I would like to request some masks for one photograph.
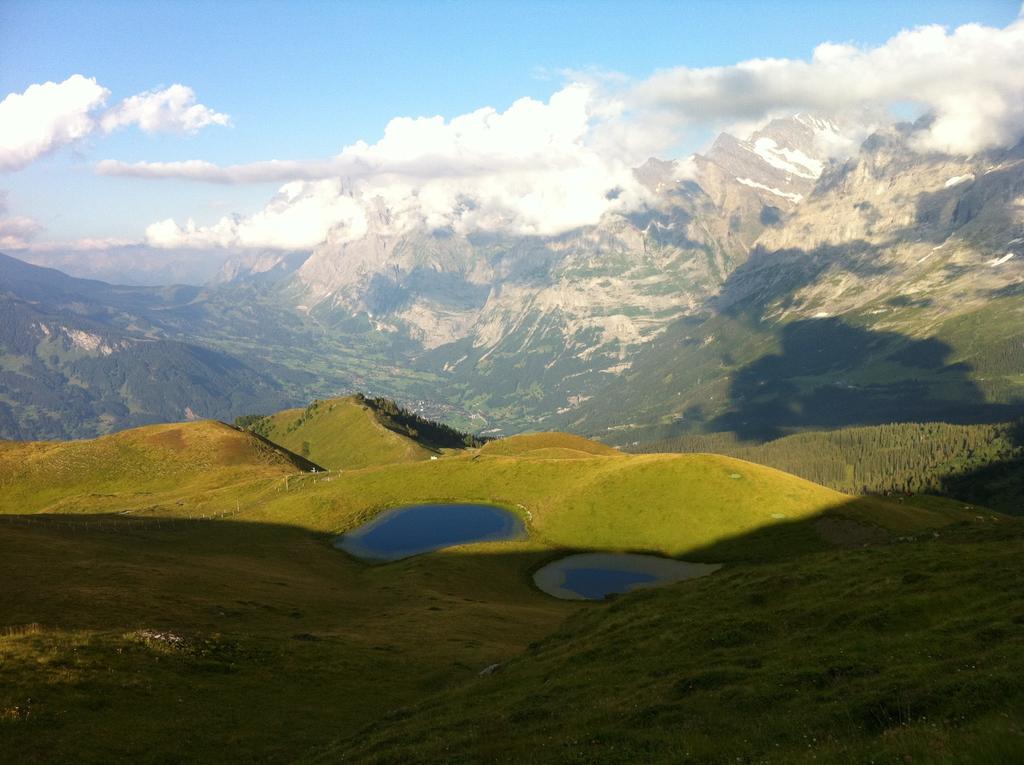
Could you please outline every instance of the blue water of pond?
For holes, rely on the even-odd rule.
[[[622,594],[637,589],[681,581],[706,575],[722,567],[718,564],[691,563],[650,555],[619,553],[585,553],[565,557],[548,564],[534,573],[534,581],[538,588],[555,597],[566,599],[600,600],[614,594]]]
[[[385,512],[363,525],[336,538],[333,542],[334,547],[364,560],[376,562],[392,561],[455,545],[508,540],[525,536],[525,528],[521,520],[510,511],[492,505],[447,503],[449,504],[426,504],[400,507]]]
[[[604,599],[608,594],[627,592],[638,584],[658,581],[657,577],[651,574],[629,571],[588,568],[567,569],[563,573],[564,579],[562,587],[587,599]]]

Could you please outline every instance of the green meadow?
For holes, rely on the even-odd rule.
[[[388,429],[368,404],[354,397],[316,401],[307,408],[285,410],[264,418],[259,424],[258,431],[270,440],[331,470],[372,466],[428,459],[432,452],[422,444]]]
[[[576,436],[553,433],[514,437],[472,449],[437,450],[387,429],[356,399],[338,399],[274,416],[265,439],[215,421],[154,426],[87,441],[0,444],[0,751],[18,763],[362,762],[1010,762],[1024,758],[1020,724],[1024,613],[1020,606],[1022,523],[1004,515],[948,499],[852,497],[774,469],[715,454],[628,455]],[[382,565],[368,565],[331,548],[332,538],[393,506],[438,501],[491,502],[520,515],[529,531],[526,540],[459,546]],[[598,602],[557,601],[532,586],[532,571],[561,554],[582,550],[642,551],[726,565],[710,577]],[[310,474],[305,458],[331,470]]]

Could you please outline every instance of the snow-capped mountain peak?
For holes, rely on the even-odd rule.
[[[790,117],[774,119],[745,138],[726,133],[721,134],[706,154],[706,158],[719,166],[736,181],[759,192],[766,204],[788,206],[800,203],[810,191],[831,160],[836,147],[844,144],[841,129],[833,120],[805,114],[798,114]]]

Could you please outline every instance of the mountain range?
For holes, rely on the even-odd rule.
[[[57,438],[89,436],[151,422],[264,413],[354,389],[394,397],[417,411],[487,435],[558,426],[624,444],[696,430],[725,431],[756,441],[804,429],[910,420],[1003,421],[1024,413],[1024,145],[967,157],[919,153],[910,147],[911,125],[888,126],[851,145],[845,126],[819,116],[801,114],[773,121],[743,139],[723,133],[704,154],[678,161],[650,160],[634,171],[647,196],[639,209],[606,214],[597,224],[550,237],[470,233],[411,224],[380,201],[364,236],[354,241],[327,241],[309,252],[255,252],[230,259],[204,286],[128,287],[72,277],[6,257],[0,258],[0,438]]]

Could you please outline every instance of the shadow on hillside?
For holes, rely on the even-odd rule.
[[[854,327],[834,318],[798,320],[780,327],[781,352],[764,356],[739,369],[732,377],[729,390],[729,409],[707,424],[710,431],[731,431],[744,440],[770,440],[800,429],[826,429],[897,422],[944,421],[958,423],[1010,421],[1024,412],[1024,402],[990,403],[970,376],[970,365],[946,363],[952,348],[935,338],[920,340],[893,333]]]
[[[429,601],[447,603],[442,610],[465,604],[507,603],[516,609],[554,601],[534,588],[531,575],[541,566],[565,555],[609,548],[582,546],[541,546],[504,552],[495,543],[481,550],[437,551],[382,564],[367,564],[330,546],[331,535],[293,525],[251,521],[127,516],[118,514],[0,515],[0,576],[8,585],[0,594],[0,626],[36,622],[64,628],[103,628],[181,624],[183,616],[192,615],[205,626],[292,630],[302,626],[350,628],[352,619],[389,617],[388,608],[413,608],[418,614]],[[853,497],[798,520],[771,520],[758,527],[688,549],[674,557],[687,560],[732,565],[779,562],[829,550],[887,543],[947,522],[949,512],[904,508],[899,503],[874,497]],[[994,519],[986,514],[975,523],[965,516],[957,526],[991,526]],[[628,542],[614,551],[660,554],[649,549],[631,547]],[[400,622],[404,617],[397,611],[390,615]],[[316,602],[317,612],[305,610]],[[1013,524],[1019,534],[1024,525]]]
[[[945,570],[960,557],[944,549],[927,558],[897,555],[849,558],[852,568],[798,569],[783,563],[826,548],[818,518],[778,524],[692,551],[686,558],[783,562],[758,569],[729,566],[708,578],[592,605],[559,601],[530,588],[529,575],[551,553],[481,552],[427,555],[378,566],[365,566],[325,545],[325,540],[294,526],[247,522],[126,520],[123,516],[0,516],[0,637],[6,650],[4,699],[15,714],[32,698],[32,713],[7,724],[13,761],[39,762],[132,760],[149,762],[320,761],[329,740],[358,741],[369,730],[388,728],[421,711],[434,721],[445,690],[480,682],[505,684],[505,664],[555,646],[555,666],[532,699],[559,705],[564,683],[590,682],[595,699],[628,698],[615,678],[593,673],[608,665],[604,646],[622,642],[624,619],[662,636],[677,626],[661,620],[675,611],[708,632],[709,641],[675,645],[658,636],[642,686],[692,687],[695,677],[664,648],[706,651],[697,657],[712,678],[770,678],[771,698],[794,695],[789,672],[814,699],[848,666],[842,652],[817,655],[809,666],[801,649],[747,665],[756,675],[734,675],[736,655],[748,655],[762,634],[787,634],[796,626],[798,641],[836,633],[859,656],[865,635],[881,647],[888,636],[932,617],[918,609],[920,592],[888,609],[889,581],[935,589],[925,563]],[[1019,533],[1024,524],[978,522],[900,544],[947,545],[959,538],[991,539]],[[840,622],[828,619],[819,599],[780,599],[811,584],[833,599],[864,597],[859,611]],[[567,616],[583,608],[607,622],[569,624],[600,636],[601,644],[573,642],[557,635]],[[842,547],[860,548],[871,533],[856,522],[828,530]],[[498,743],[538,717],[524,715],[507,728],[478,727]],[[986,644],[1012,634],[1012,625],[981,633]],[[879,576],[863,588],[856,577],[868,564]],[[708,612],[686,596],[706,587]],[[624,610],[656,597],[658,612]],[[807,685],[807,667],[821,672],[826,682]],[[879,727],[871,695],[866,723]],[[703,687],[730,701],[717,682]],[[740,618],[715,621],[720,611]],[[60,736],[51,735],[56,715]],[[761,608],[754,619],[744,609]],[[921,656],[916,643],[906,651]]]
[[[691,212],[675,205],[669,209],[657,209],[647,208],[626,214],[626,219],[634,226],[645,233],[645,237],[651,242],[663,246],[675,247],[686,250],[702,252],[707,258],[714,258],[714,249],[706,243],[695,240],[688,236],[689,226],[693,219]]]
[[[507,552],[494,549],[453,554],[440,551],[382,564],[368,564],[330,547],[328,536],[292,525],[232,520],[127,517],[115,514],[89,515],[0,515],[0,574],[6,586],[0,594],[0,627],[24,624],[42,624],[63,629],[129,629],[152,628],[216,632],[253,631],[284,636],[350,632],[361,624],[390,623],[395,634],[388,643],[416,642],[414,625],[419,625],[424,612],[472,611],[506,604],[512,613],[548,604],[558,617],[580,604],[553,599],[533,587],[532,573],[553,559],[595,549],[571,546]],[[692,550],[680,557],[697,561],[732,563],[780,560],[828,549],[812,518],[775,524]],[[449,638],[457,625],[445,621]]]
[[[1014,425],[1011,436],[1013,445],[1020,451],[1020,456],[1013,458],[994,462],[966,473],[955,474],[942,479],[942,492],[965,501],[979,504],[1011,515],[1024,515],[1024,419]]]
[[[518,610],[525,607],[538,624],[565,614],[566,605],[554,600],[552,613],[537,611],[547,598],[533,588],[530,572],[552,556],[546,550],[422,555],[382,565],[369,565],[331,547],[331,536],[293,525],[251,521],[130,516],[111,514],[0,515],[0,626],[37,623],[59,628],[112,630],[147,628],[256,633],[286,637],[304,633],[348,635],[359,633],[362,625],[379,625],[381,620],[393,622],[396,633],[379,639],[412,645],[426,615],[436,612],[441,620],[454,609],[490,620],[487,610],[497,603],[508,607],[508,619],[527,618]]]
[[[756,246],[749,258],[729,275],[713,305],[717,311],[736,318],[744,318],[756,325],[764,319],[765,311],[781,296],[780,308],[788,308],[794,294],[806,286],[820,282],[827,272],[841,273],[848,272],[867,277],[884,275],[889,269],[879,263],[879,257],[885,248],[862,240],[853,240],[839,245],[824,244],[812,249],[790,248],[770,251]]]
[[[932,191],[921,192],[916,199],[914,225],[911,229],[913,235],[933,243],[943,243],[952,231],[956,232],[982,214],[986,214],[985,227],[990,230],[1007,232],[1006,241],[1017,237],[1020,227],[1014,216],[1014,201],[1023,192],[1019,167],[1012,163],[1006,167],[996,167],[977,177],[968,176],[949,186]],[[1010,156],[1021,154],[1021,144],[1010,152]],[[994,198],[1003,204],[992,204]]]

